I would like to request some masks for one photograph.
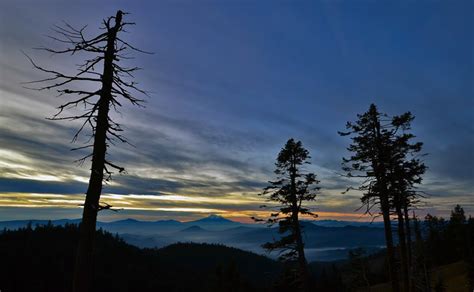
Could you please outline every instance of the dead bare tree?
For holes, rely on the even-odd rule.
[[[111,108],[116,111],[122,104],[122,99],[136,106],[142,106],[143,101],[134,95],[148,95],[145,91],[137,87],[137,83],[129,80],[134,78],[134,72],[141,68],[123,66],[120,61],[131,58],[125,54],[129,50],[147,53],[134,47],[119,36],[126,26],[135,24],[123,21],[123,16],[127,14],[119,10],[116,14],[103,20],[103,33],[93,37],[86,37],[84,30],[87,26],[77,29],[67,23],[62,26],[54,26],[53,30],[56,34],[48,37],[67,47],[63,49],[42,48],[38,49],[54,54],[65,54],[76,55],[80,53],[93,54],[78,66],[76,74],[70,75],[54,70],[44,68],[36,64],[31,58],[27,56],[34,68],[50,75],[48,78],[31,82],[27,84],[39,84],[33,89],[41,91],[48,90],[55,90],[61,96],[74,96],[73,100],[69,101],[58,107],[58,112],[50,120],[80,120],[82,124],[73,137],[73,143],[86,128],[91,131],[91,137],[85,145],[74,149],[93,149],[91,153],[77,161],[83,162],[91,157],[92,163],[89,182],[84,205],[75,268],[73,284],[73,291],[80,292],[90,291],[92,274],[94,238],[98,211],[105,209],[110,209],[110,205],[101,203],[100,199],[103,183],[111,179],[112,171],[117,169],[119,173],[124,172],[124,168],[111,162],[107,157],[107,148],[116,141],[123,142],[128,142],[121,134],[122,130],[121,125],[114,121],[108,112]],[[63,111],[83,105],[84,111],[79,114],[64,115]],[[95,86],[97,90],[77,89],[78,88],[87,88],[84,83]]]

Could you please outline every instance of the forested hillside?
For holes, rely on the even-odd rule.
[[[162,249],[140,249],[126,243],[118,237],[99,229],[97,233],[95,253],[97,260],[94,267],[94,291],[223,291],[224,287],[232,287],[232,291],[259,291],[270,284],[280,272],[280,264],[268,258],[233,248],[217,245],[184,243],[172,245]],[[63,227],[50,225],[24,228],[14,231],[5,231],[0,234],[0,290],[5,291],[70,291],[77,240],[79,235],[77,225],[67,225]]]

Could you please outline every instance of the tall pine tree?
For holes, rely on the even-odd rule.
[[[414,143],[410,142],[415,136],[409,132],[411,123],[414,118],[410,112],[397,116],[389,117],[388,115],[379,113],[376,107],[373,103],[365,114],[359,115],[356,122],[348,122],[346,127],[349,132],[340,132],[342,136],[351,135],[352,142],[348,148],[352,155],[349,159],[343,158],[343,168],[349,177],[356,177],[363,178],[362,184],[356,189],[364,192],[362,199],[363,204],[366,208],[366,213],[372,214],[372,209],[378,206],[384,221],[385,233],[389,265],[389,271],[394,292],[399,290],[398,279],[398,274],[396,270],[391,221],[392,213],[397,219],[397,228],[400,251],[401,280],[403,291],[408,291],[410,284],[411,233],[408,213],[410,208],[418,203],[422,194],[415,189],[415,185],[421,183],[422,175],[427,169],[420,159],[421,142]]]
[[[414,117],[409,111],[399,116],[394,116],[391,121],[392,144],[390,148],[391,157],[389,175],[389,190],[391,197],[391,201],[393,210],[398,222],[398,226],[397,230],[399,239],[402,277],[405,291],[409,291],[411,284],[411,279],[410,274],[412,267],[411,253],[412,249],[409,209],[416,206],[420,202],[421,193],[417,191],[416,186],[422,182],[422,176],[427,168],[421,160],[422,155],[420,153],[423,144],[420,142],[412,143],[411,140],[416,137],[409,132]]]
[[[357,115],[358,120],[354,122],[348,122],[346,125],[347,132],[338,132],[342,136],[351,136],[352,142],[347,149],[353,154],[348,158],[343,158],[343,170],[346,171],[348,177],[353,177],[362,178],[362,183],[356,189],[363,192],[361,200],[366,209],[366,214],[372,214],[374,207],[379,206],[380,213],[383,218],[388,260],[388,268],[393,291],[399,291],[398,277],[395,264],[395,256],[390,213],[389,172],[391,137],[391,132],[384,124],[385,116],[379,112],[375,105],[371,104],[369,109],[366,113]]]
[[[275,173],[278,178],[274,181],[270,181],[270,185],[266,187],[261,195],[265,196],[270,202],[277,203],[272,207],[277,208],[266,221],[269,225],[278,224],[281,238],[263,245],[264,248],[270,251],[276,250],[280,251],[280,259],[289,262],[296,262],[298,267],[299,281],[299,285],[302,291],[311,291],[311,286],[310,275],[305,255],[303,237],[303,227],[300,222],[300,215],[304,215],[317,217],[306,204],[310,202],[315,201],[318,189],[317,184],[319,183],[314,173],[306,173],[302,165],[309,164],[310,155],[308,151],[303,147],[301,142],[290,138],[278,154]]]

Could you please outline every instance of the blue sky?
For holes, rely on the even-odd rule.
[[[187,221],[213,212],[238,219],[257,213],[261,199],[256,195],[272,176],[274,158],[289,137],[300,139],[312,155],[312,169],[320,176],[322,190],[315,207],[321,218],[360,219],[358,193],[342,195],[341,191],[353,183],[339,176],[341,158],[346,155],[347,140],[336,133],[374,102],[383,111],[394,115],[410,110],[416,117],[412,128],[418,140],[425,143],[426,163],[429,168],[421,189],[431,194],[420,213],[430,212],[446,216],[455,204],[461,203],[469,213],[473,213],[474,169],[474,127],[472,110],[474,105],[473,1],[245,1],[73,1],[1,1],[0,9],[0,220],[36,218],[78,218],[82,210],[77,207],[87,186],[88,164],[78,168],[73,162],[81,153],[70,152],[70,141],[78,124],[46,121],[63,101],[55,97],[53,92],[34,92],[22,88],[20,83],[45,77],[33,70],[21,51],[25,51],[42,65],[70,72],[78,59],[54,57],[31,49],[42,45],[58,46],[45,37],[52,26],[64,20],[76,26],[88,25],[87,32],[93,35],[103,18],[120,9],[132,13],[126,17],[137,24],[123,38],[155,55],[137,55],[133,63],[144,68],[136,77],[142,87],[152,92],[144,110],[127,106],[115,117],[123,123],[128,138],[137,148],[121,145],[111,150],[111,157],[126,167],[129,174],[117,176],[112,184],[106,187],[104,200],[125,208],[123,212],[100,214],[102,220],[126,217],[149,219],[175,218]]]

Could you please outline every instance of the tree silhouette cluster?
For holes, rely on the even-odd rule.
[[[466,218],[463,208],[458,204],[452,211],[449,220],[429,214],[425,216],[424,221],[421,221],[415,217],[413,217],[415,238],[413,252],[413,267],[412,271],[413,287],[414,291],[445,291],[444,287],[445,285],[442,277],[433,275],[433,271],[437,267],[454,263],[461,260],[466,265],[468,282],[466,287],[466,291],[472,291],[474,287],[474,218],[470,217]]]
[[[409,211],[418,205],[423,194],[416,189],[416,185],[421,183],[426,168],[421,159],[422,142],[410,142],[415,136],[409,132],[411,123],[414,118],[410,112],[397,116],[390,117],[379,112],[376,106],[372,104],[366,113],[358,115],[358,121],[346,123],[347,132],[339,132],[343,136],[351,136],[352,142],[347,149],[353,154],[348,158],[343,158],[343,169],[348,177],[361,179],[362,181],[356,189],[364,193],[361,200],[367,214],[374,214],[374,208],[378,207],[378,212],[374,215],[382,215],[384,223],[387,251],[389,263],[389,273],[391,277],[393,291],[408,291],[411,284],[410,274],[411,264],[411,233]],[[400,265],[397,265],[391,218],[396,217],[399,248]],[[398,287],[400,278],[402,287]]]

